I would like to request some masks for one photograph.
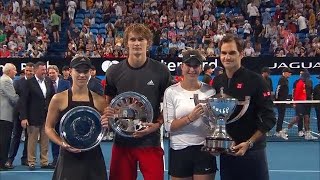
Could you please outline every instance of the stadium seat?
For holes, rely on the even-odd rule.
[[[91,31],[94,35],[98,34],[98,30],[96,29],[90,29],[90,33]]]
[[[75,18],[84,19],[85,18],[84,14],[80,13],[77,13]]]
[[[80,29],[82,29],[82,24],[78,23],[76,23],[75,26]]]
[[[90,27],[90,29],[99,29],[99,25],[97,24],[92,24]]]
[[[95,23],[97,24],[101,24],[99,23],[103,22],[101,18],[97,18],[96,16],[95,21]]]
[[[85,13],[84,17],[85,16],[86,19],[88,17],[89,18],[91,14],[89,13]]]
[[[105,29],[105,25],[107,24],[104,23],[100,23],[99,28],[100,29]]]
[[[78,8],[77,13],[85,14],[86,12],[87,11],[83,9],[79,9]]]
[[[78,23],[83,24],[83,19],[76,18],[75,21],[76,25]]]
[[[106,34],[106,30],[104,29],[100,29],[98,30],[99,34]]]
[[[95,18],[99,18],[102,19],[102,15],[100,13],[96,13],[95,16]]]

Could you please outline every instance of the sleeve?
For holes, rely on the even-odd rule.
[[[17,92],[15,90],[12,82],[9,81],[11,80],[7,80],[3,81],[3,88],[0,90],[3,92],[4,96],[8,98],[10,103],[12,104],[10,105],[15,105],[17,102],[19,98],[19,95],[15,93]]]
[[[30,88],[29,83],[30,85],[30,80],[27,80],[24,84],[23,90],[21,96],[21,101],[20,112],[19,110],[20,114],[20,119],[22,120],[27,119],[27,114],[28,110],[27,110],[30,93]]]
[[[114,82],[114,78],[115,78],[113,73],[112,73],[114,68],[112,68],[116,65],[112,65],[111,68],[110,66],[106,73],[106,79],[105,77],[106,81],[105,92],[104,91],[105,95],[113,97],[117,95],[117,89]]]
[[[173,100],[172,98],[174,97],[173,94],[172,90],[169,88],[165,91],[164,95],[163,106],[163,110],[164,126],[166,131],[170,132],[170,129],[172,121],[175,119],[175,114]]]
[[[258,118],[257,124],[258,128],[260,131],[265,133],[271,130],[274,126],[276,122],[275,114],[273,108],[274,110],[274,105],[271,97],[271,93],[265,81],[261,78],[257,81],[260,85],[256,87],[262,87],[257,89],[257,95],[256,93],[257,99],[256,97],[257,101],[256,103],[257,107]]]

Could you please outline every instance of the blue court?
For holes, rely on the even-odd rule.
[[[268,142],[267,146],[267,152],[269,165],[270,175],[270,180],[320,180],[320,141],[309,142],[305,141],[301,141],[299,142]],[[20,147],[16,160],[13,162],[16,167],[12,170],[3,172],[0,172],[0,180],[24,180],[28,179],[35,180],[50,180],[52,175],[53,171],[43,170],[38,166],[35,171],[29,171],[27,166],[19,166],[22,151]],[[106,163],[108,169],[111,151],[112,142],[102,142],[101,145],[103,150],[104,156]],[[168,141],[164,140],[166,159],[167,157]],[[165,175],[165,179],[168,180],[168,173],[167,169],[168,165],[166,163]],[[140,173],[138,179],[140,180],[144,179]],[[216,179],[219,180],[219,173],[217,173]]]

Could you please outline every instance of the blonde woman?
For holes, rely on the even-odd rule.
[[[208,129],[205,123],[205,119],[201,115],[204,113],[203,106],[194,104],[193,95],[198,94],[200,99],[205,99],[215,94],[215,91],[208,85],[199,81],[198,78],[202,69],[202,62],[206,59],[202,56],[200,51],[191,49],[184,52],[183,55],[183,62],[181,66],[182,72],[184,79],[180,82],[167,88],[164,95],[164,108],[163,112],[165,128],[170,134],[171,144],[170,142],[169,170],[169,174],[172,180],[210,180],[214,179],[217,168],[216,163],[216,158],[208,153],[200,150],[204,144]]]

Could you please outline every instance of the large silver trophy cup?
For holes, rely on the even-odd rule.
[[[142,130],[147,127],[143,123],[151,123],[153,120],[153,108],[151,104],[147,98],[143,95],[136,92],[129,91],[120,94],[113,98],[110,104],[110,107],[114,108],[116,113],[113,118],[109,118],[109,124],[115,133],[121,136],[126,137],[133,137],[134,133]]]
[[[240,101],[235,98],[229,97],[223,94],[223,90],[221,90],[221,97],[211,97],[201,101],[198,97],[198,94],[194,94],[194,100],[195,104],[202,104],[205,110],[205,114],[208,115],[210,130],[210,134],[206,138],[204,147],[201,149],[204,151],[210,152],[211,154],[218,155],[225,153],[233,154],[231,148],[233,140],[226,131],[226,124],[232,123],[236,121],[243,116],[243,114],[247,111],[250,101],[250,97],[246,96],[244,101]],[[238,115],[234,116],[231,120],[230,118],[238,105],[242,106],[242,108]]]

